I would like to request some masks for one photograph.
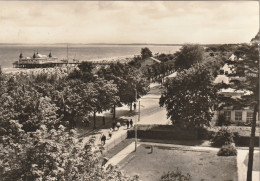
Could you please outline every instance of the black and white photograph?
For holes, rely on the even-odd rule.
[[[259,21],[259,1],[242,0],[204,1],[73,1],[1,0],[0,5],[0,181],[260,181],[259,117],[259,48],[260,44]]]

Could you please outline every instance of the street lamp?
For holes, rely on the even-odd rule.
[[[135,115],[135,153],[137,150],[137,120]],[[136,84],[135,87],[135,100],[137,100],[137,95]],[[135,109],[135,111],[136,111],[136,110]]]
[[[135,153],[137,150],[137,120],[135,116]],[[138,101],[139,105],[139,107],[138,110],[139,108],[138,113],[138,123],[140,120],[140,101]]]

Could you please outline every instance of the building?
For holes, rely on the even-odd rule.
[[[14,68],[39,68],[52,67],[61,65],[68,62],[62,60],[58,60],[58,58],[52,56],[51,51],[48,56],[46,55],[39,54],[37,50],[37,53],[34,52],[34,53],[32,57],[24,57],[22,53],[20,53],[19,58],[19,60],[14,62],[13,65]]]
[[[223,115],[226,122],[227,121],[228,121],[234,124],[242,124],[246,125],[250,123],[253,119],[253,108],[249,107],[244,108],[240,108],[240,107],[236,105],[231,105],[233,106],[228,106],[224,107],[220,110],[215,112],[213,119],[214,122],[218,120],[219,116],[219,115]],[[246,95],[251,93],[248,91],[234,90],[236,89],[227,88],[229,89],[223,89],[218,93],[223,95],[226,97],[239,98],[243,95]],[[257,122],[258,120],[258,114],[257,116]]]
[[[23,57],[23,56],[22,52],[19,57],[19,63],[38,63],[40,64],[50,62],[57,62],[58,60],[58,58],[57,57],[53,57],[51,53],[51,51],[48,56],[44,55],[38,53],[38,50],[36,54],[35,51],[32,57]]]
[[[212,117],[213,124],[217,122],[219,118],[220,115],[223,115],[225,121],[229,121],[233,124],[242,125],[246,125],[250,123],[253,119],[253,108],[249,107],[243,108],[237,106],[237,105],[233,105],[231,106],[227,106],[222,108],[221,110],[215,111],[213,118]],[[246,91],[231,89],[232,88],[229,88],[225,89],[221,89],[219,93],[220,94],[224,95],[224,97],[230,97],[234,99],[239,99],[241,96],[250,94],[250,91],[244,90]],[[245,79],[242,77],[228,77],[227,74],[232,73],[232,67],[230,71],[227,66],[223,65],[225,66],[221,69],[224,70],[225,74],[219,75],[215,79],[214,83],[224,83],[229,84],[231,80],[240,79]],[[257,116],[257,122],[258,120],[258,114]]]
[[[152,65],[157,63],[158,64],[162,63],[161,62],[161,61],[153,57],[147,57],[149,58],[145,58],[144,60],[141,60],[141,67],[144,67]]]

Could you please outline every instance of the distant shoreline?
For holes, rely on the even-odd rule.
[[[107,57],[105,58],[95,58],[87,60],[83,60],[80,62],[98,62],[96,61],[100,62],[104,61],[105,62],[107,61],[112,62],[116,62],[116,61],[120,62],[120,63],[129,61],[131,58],[132,60],[135,55],[126,55],[124,56]],[[43,68],[31,68],[32,69],[26,68],[19,68],[7,67],[3,67],[2,69],[3,73],[14,73],[22,71],[31,70],[36,70],[43,69]],[[50,68],[54,68],[52,67],[48,67]],[[44,68],[45,69],[49,69],[48,68]]]
[[[187,43],[177,44],[163,44],[145,43],[124,43],[120,44],[108,43],[0,43],[0,45],[17,45],[21,46],[23,45],[28,46],[33,45],[31,46],[38,45],[65,45],[63,46],[72,45],[87,45],[85,46],[91,45],[102,46],[106,45],[113,46],[182,46],[186,44]],[[224,43],[222,44],[201,44],[199,45],[206,46],[212,46],[228,44],[229,43]],[[238,43],[232,43],[228,45],[236,45],[240,43]]]

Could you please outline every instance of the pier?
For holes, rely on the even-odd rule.
[[[84,61],[72,62],[41,62],[43,63],[35,62],[21,62],[17,61],[13,63],[13,68],[44,68],[55,67],[70,66],[76,66],[82,63]],[[93,63],[95,65],[109,65],[115,63],[126,63],[130,60],[120,61],[107,61],[104,60],[100,61],[86,61]]]

